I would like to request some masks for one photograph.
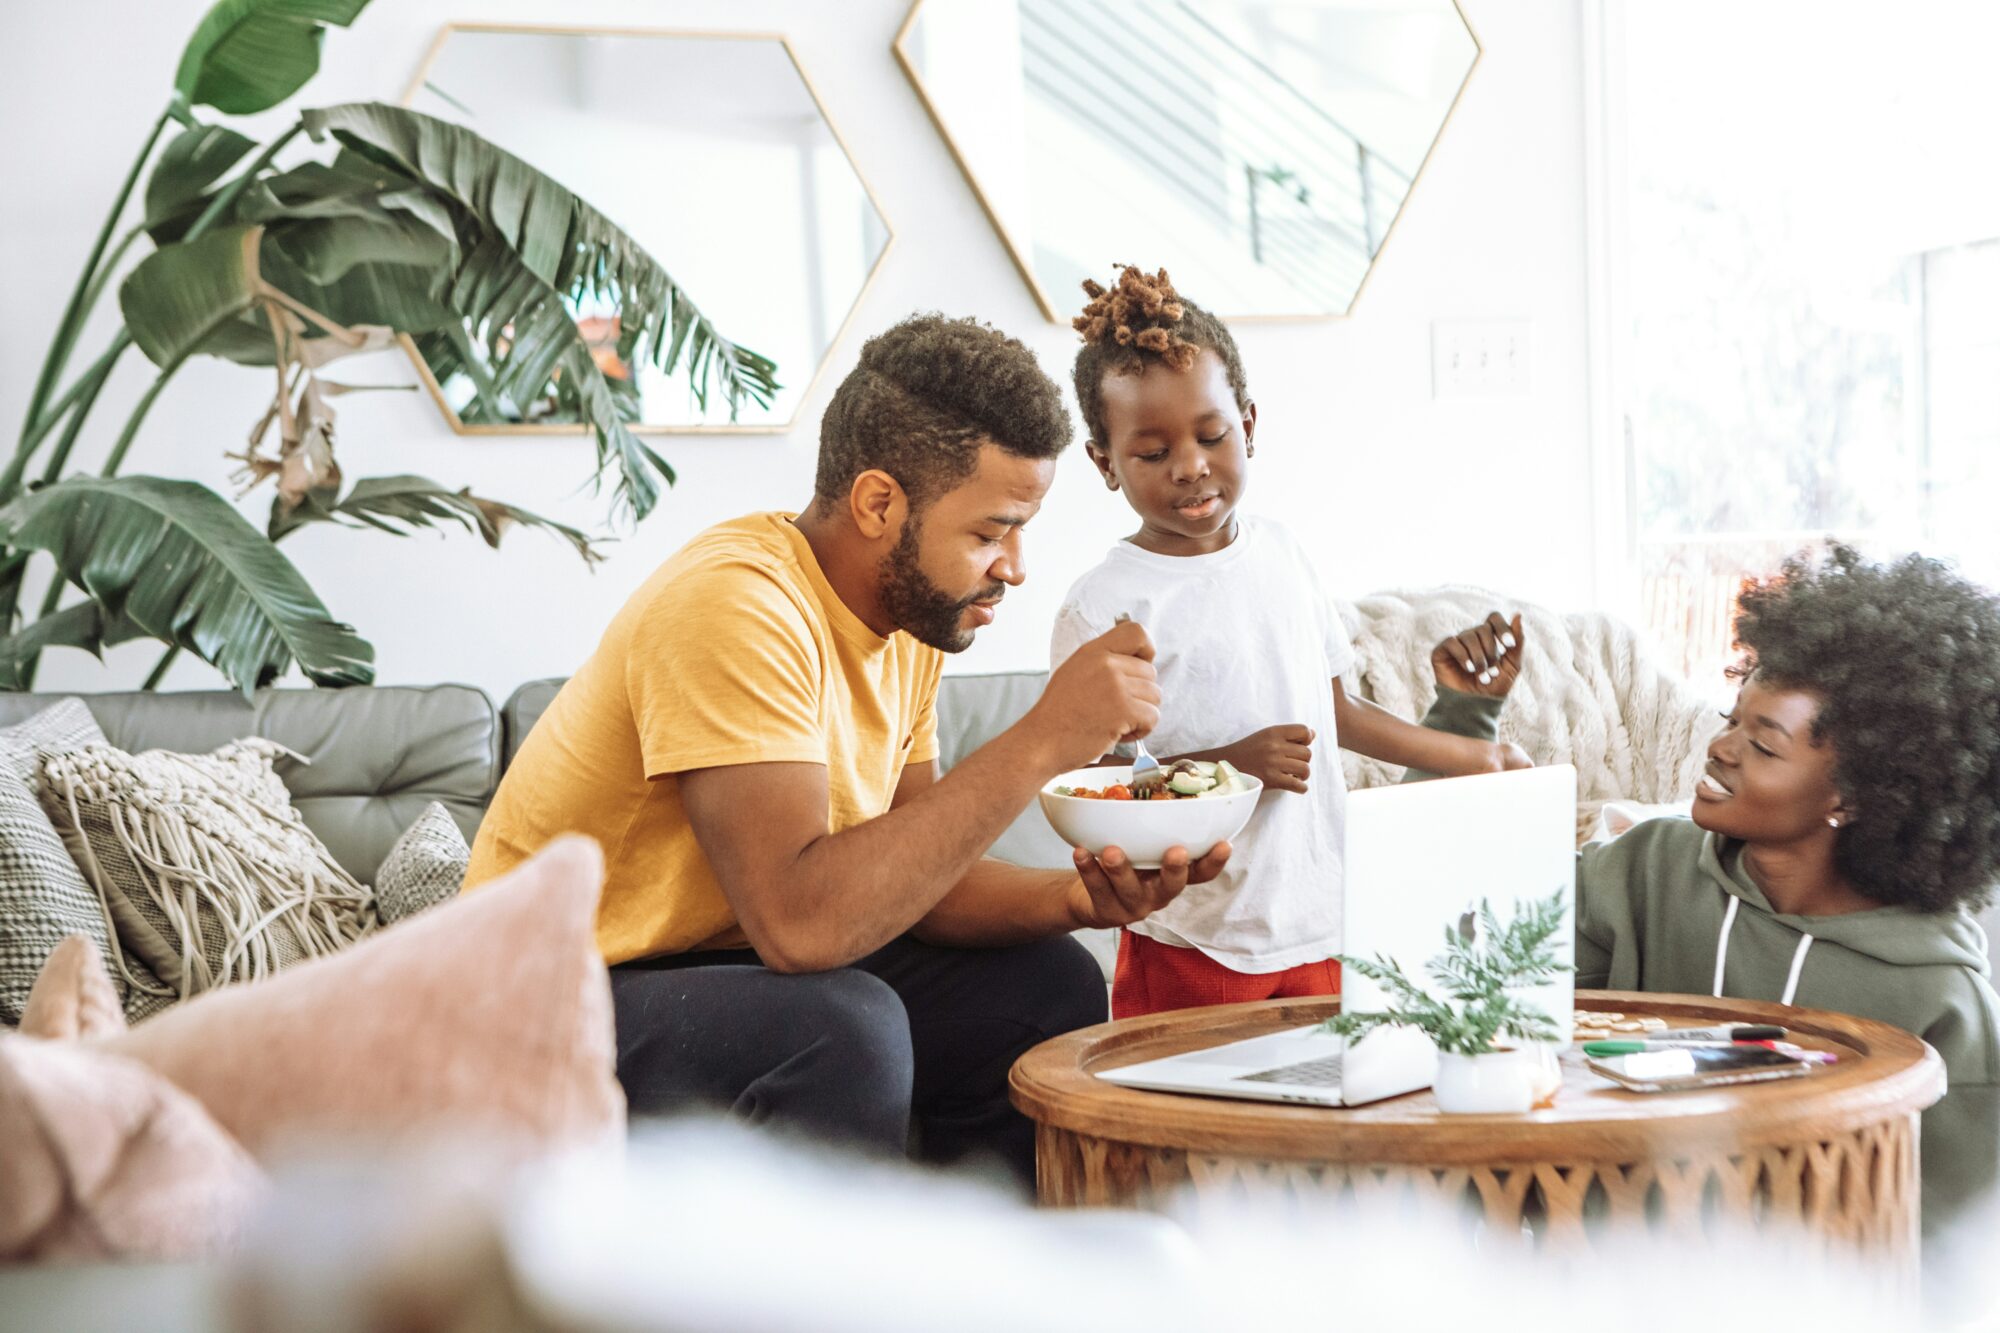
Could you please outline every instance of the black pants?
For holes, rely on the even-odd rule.
[[[1080,945],[1065,936],[996,950],[946,948],[903,937],[847,968],[808,975],[769,971],[749,950],[676,955],[622,964],[611,969],[620,1079],[635,1117],[714,1108],[870,1151],[901,1155],[910,1144],[913,1119],[919,1157],[937,1164],[999,1162],[1030,1190],[1033,1185],[1033,1127],[1008,1101],[1006,1078],[1016,1057],[1047,1038],[1106,1019],[1106,991],[1099,967]]]

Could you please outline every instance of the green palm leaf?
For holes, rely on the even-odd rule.
[[[120,286],[119,301],[129,331],[145,355],[159,367],[173,366],[199,350],[226,325],[252,309],[261,295],[258,255],[264,228],[236,226],[217,229],[198,238],[159,249],[134,268]]]
[[[466,213],[483,236],[497,238],[539,282],[568,298],[597,297],[616,304],[626,328],[638,331],[642,354],[666,373],[686,364],[697,400],[705,406],[711,387],[720,389],[733,415],[746,400],[767,405],[777,388],[773,362],[724,338],[645,248],[594,208],[543,173],[463,127],[402,108],[378,104],[351,104],[304,112],[302,121],[315,140],[331,136],[345,147],[444,196]]]
[[[136,266],[120,286],[119,300],[129,331],[148,358],[165,369],[196,353],[215,355],[243,364],[271,365],[274,345],[260,306],[274,291],[341,324],[385,325],[401,330],[430,330],[456,318],[450,308],[428,295],[437,266],[447,261],[452,247],[405,213],[384,213],[374,218],[310,217],[285,225],[230,226],[160,249]]]
[[[560,372],[564,392],[594,431],[599,447],[599,476],[615,461],[619,475],[617,497],[638,518],[644,518],[659,501],[656,474],[672,484],[673,471],[627,427],[626,416],[557,290],[540,279],[509,247],[489,237],[468,256],[447,299],[467,320],[474,336],[491,347],[502,329],[506,331],[506,352],[490,364],[495,386],[504,399],[520,404],[533,400]]]
[[[125,618],[151,636],[179,646],[211,664],[247,695],[297,664],[314,683],[335,686],[372,682],[374,649],[347,625],[334,621],[295,567],[224,499],[197,483],[149,477],[74,477],[22,496],[0,511],[0,540],[15,548],[48,550],[69,582],[83,588],[108,617]]]
[[[457,264],[458,227],[446,202],[400,172],[342,149],[331,163],[305,162],[284,172],[261,179],[247,189],[235,206],[235,221],[276,223],[309,218],[351,218],[379,222],[407,217],[428,226],[452,250],[451,265]]]
[[[86,601],[46,616],[18,632],[0,641],[0,689],[16,690],[28,688],[24,668],[49,647],[77,647],[102,660],[103,648],[148,636],[145,630],[123,615],[108,615],[96,601]]]
[[[230,169],[257,147],[254,141],[225,126],[201,124],[185,130],[170,142],[150,172],[144,194],[144,224],[156,244],[164,245],[180,238],[207,200],[206,191]]]
[[[268,533],[274,542],[311,521],[348,521],[351,525],[371,527],[397,535],[408,535],[418,529],[442,528],[447,522],[476,533],[491,547],[498,548],[506,525],[519,524],[551,532],[570,544],[588,564],[602,559],[588,534],[516,507],[473,495],[468,488],[453,491],[428,479],[409,474],[358,480],[345,498],[329,508],[309,500],[288,510],[281,501],[274,501]]]
[[[330,217],[302,219],[272,230],[271,240],[310,282],[320,287],[335,286],[357,268],[369,265],[404,266],[418,271],[401,276],[404,284],[424,293],[433,274],[454,264],[458,248],[421,222],[405,214],[384,211],[369,219]],[[309,293],[290,293],[310,305]],[[380,323],[379,318],[359,322]]]
[[[209,105],[227,114],[245,115],[263,111],[288,98],[317,73],[326,24],[348,27],[366,5],[368,0],[220,0],[204,17],[183,52],[175,80],[176,95],[188,105]]]
[[[305,261],[340,275],[332,282],[317,282],[291,258],[288,248],[289,228],[264,244],[261,259],[264,279],[274,287],[309,308],[342,325],[378,325],[413,334],[442,329],[459,322],[455,312],[429,289],[437,274],[402,263],[362,262],[345,263],[322,245],[344,245],[342,237],[301,235]]]

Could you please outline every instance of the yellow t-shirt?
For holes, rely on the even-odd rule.
[[[614,619],[596,651],[554,698],[509,767],[477,835],[465,881],[468,889],[507,871],[565,831],[590,834],[605,850],[606,878],[596,937],[607,963],[698,949],[744,947],[747,941],[685,816],[676,775],[689,770],[766,762],[812,762],[828,768],[830,833],[886,813],[905,766],[936,758],[936,704],[943,654],[899,631],[886,639],[874,633],[837,596],[789,514],[767,512],[724,523],[699,534],[648,579]]]

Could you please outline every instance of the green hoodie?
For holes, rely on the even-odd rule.
[[[2000,1176],[2000,1002],[1991,986],[1984,933],[1963,909],[1931,914],[1896,906],[1833,916],[1784,915],[1774,911],[1743,865],[1742,843],[1705,832],[1686,818],[1643,822],[1613,841],[1585,846],[1577,860],[1576,985],[1585,988],[1723,995],[1841,1012],[1885,1022],[1920,1036],[1939,1052],[1947,1070],[1948,1094],[1923,1114],[1920,1149],[1924,1230],[1928,1237],[1986,1194]],[[1501,702],[1443,689],[1423,725],[1486,740],[1496,736]]]

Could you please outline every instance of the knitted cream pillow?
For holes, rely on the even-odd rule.
[[[109,953],[114,972],[132,988],[126,1011],[135,1021],[156,1009],[224,984],[266,976],[296,961],[334,952],[371,931],[377,925],[371,893],[343,870],[300,817],[273,765],[277,756],[290,752],[268,740],[256,738],[228,743],[208,756],[154,750],[134,755],[104,744],[43,757],[41,799],[79,867],[104,900],[115,927]]]
[[[440,904],[458,895],[471,854],[462,833],[443,803],[431,802],[389,850],[377,875],[375,888],[380,920],[386,926]]]

